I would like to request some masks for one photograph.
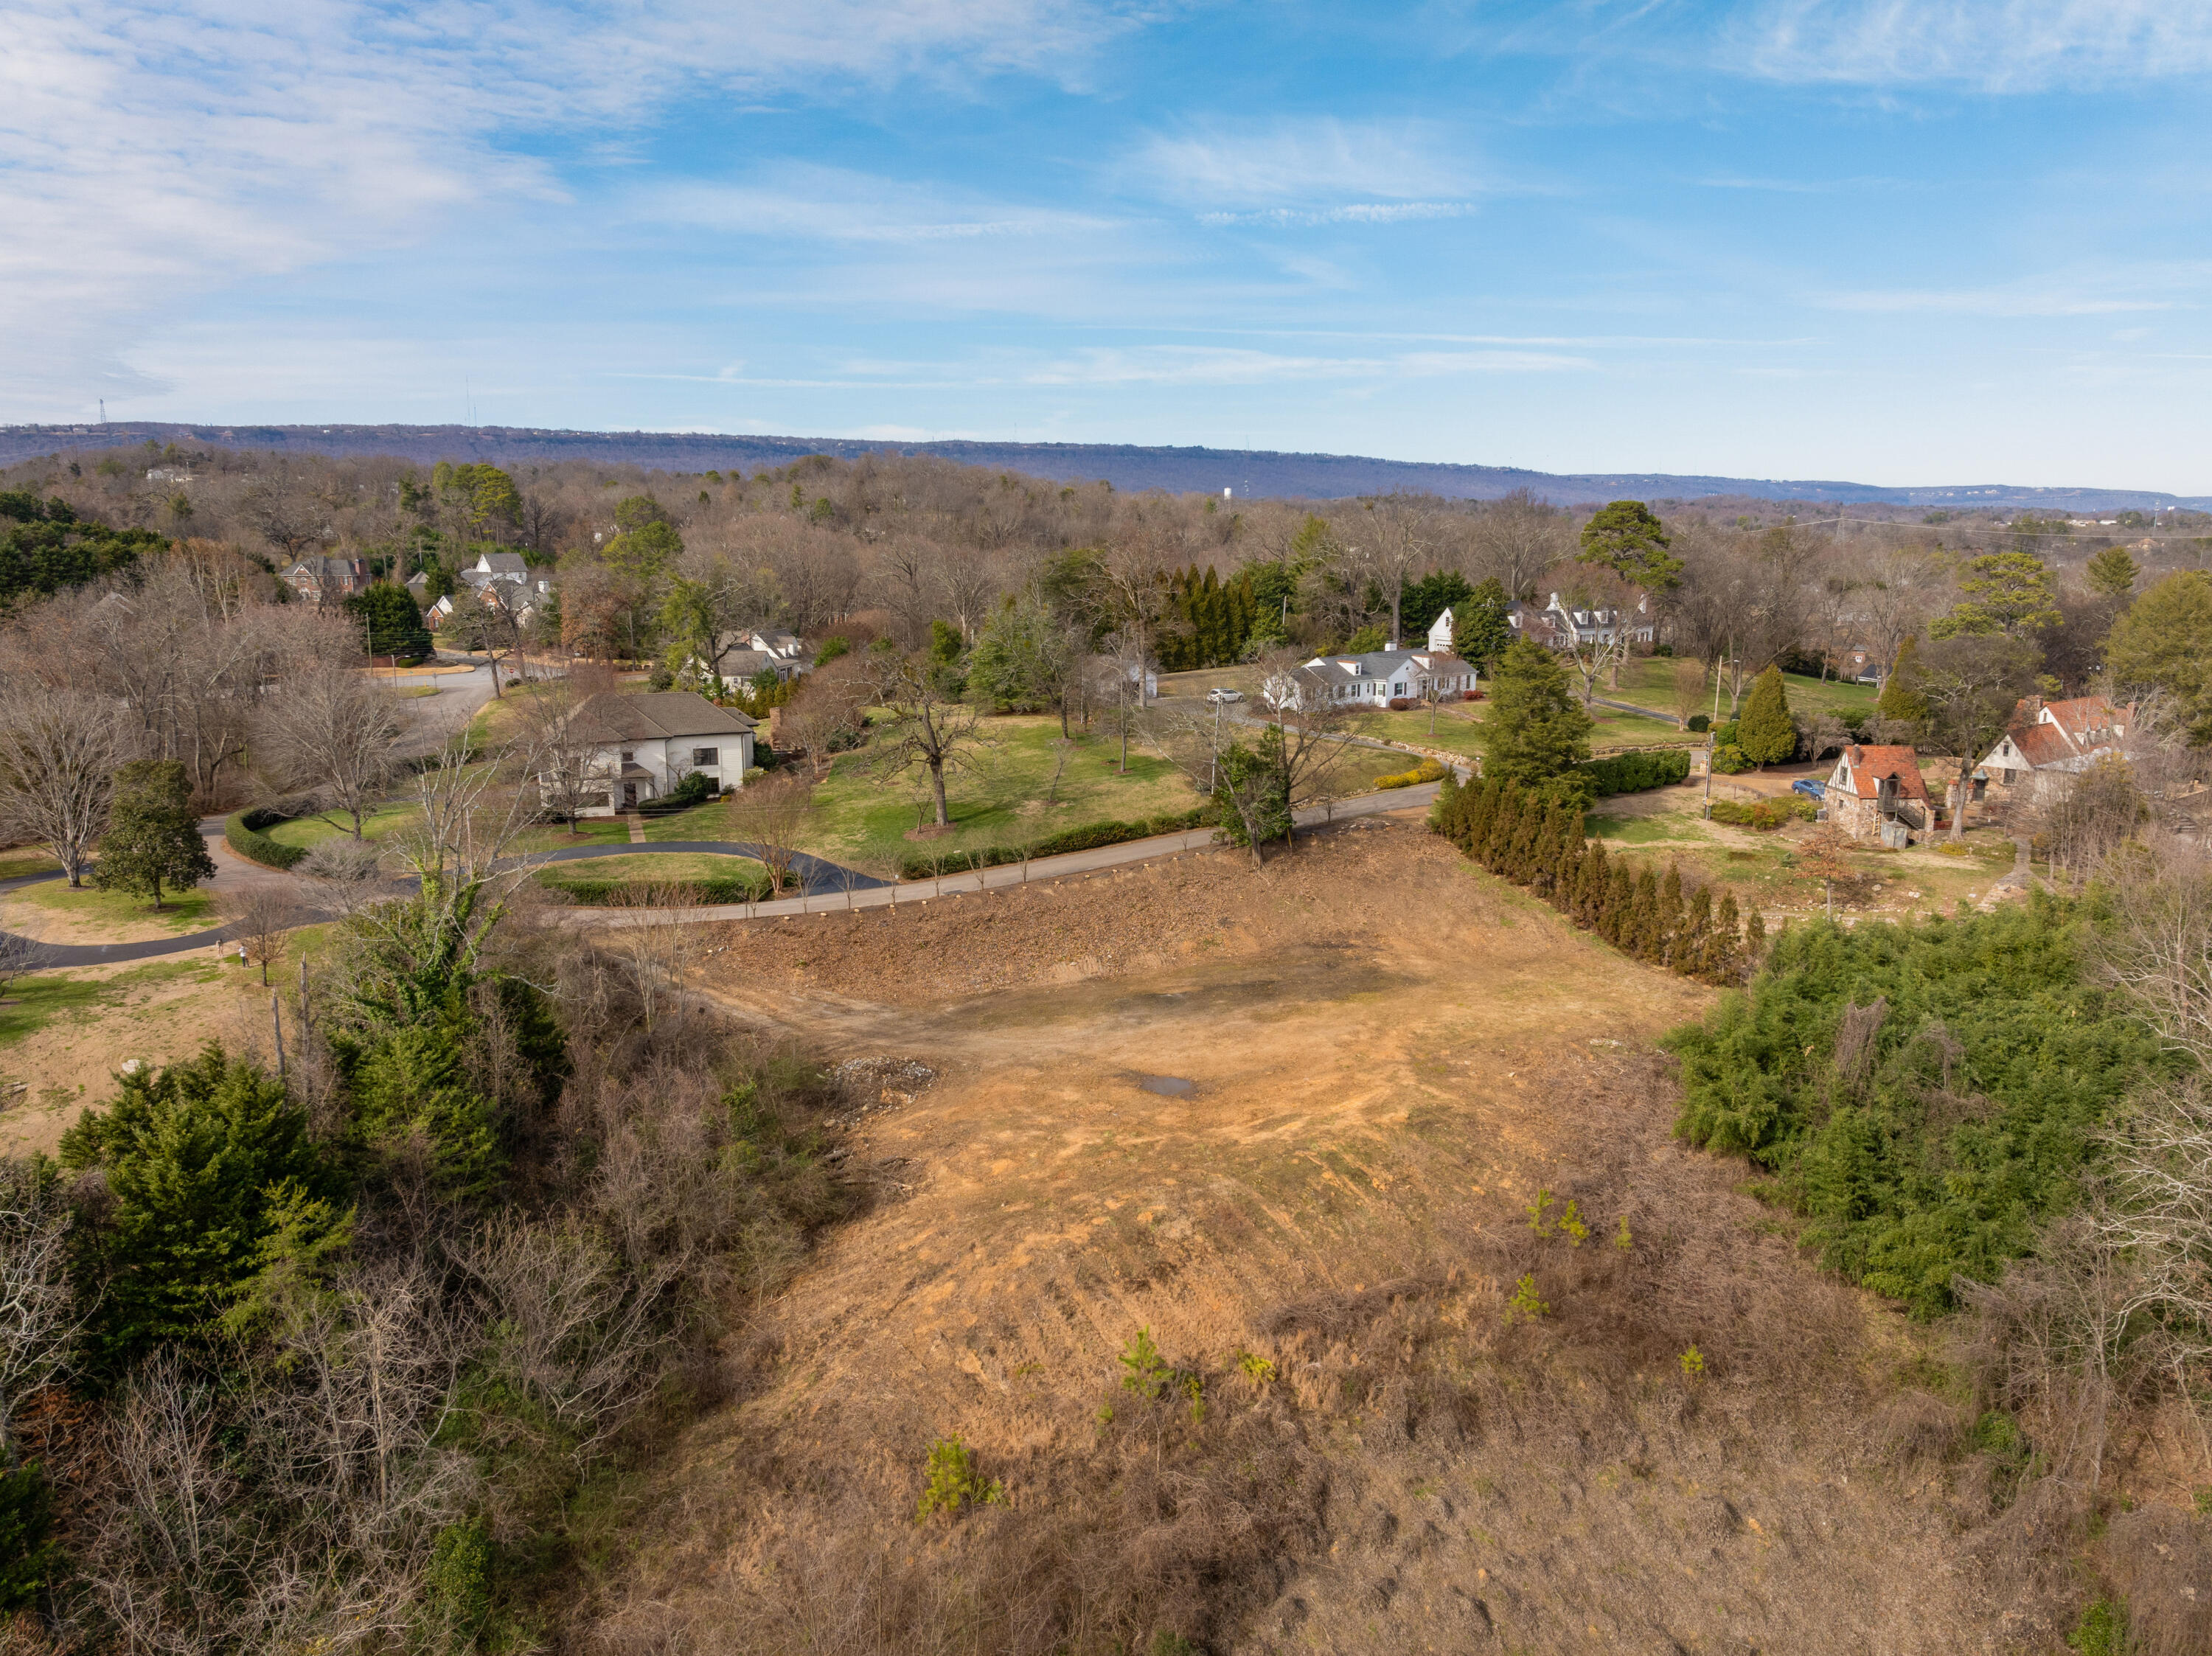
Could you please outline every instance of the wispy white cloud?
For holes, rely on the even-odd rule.
[[[1012,70],[1062,77],[1129,19],[1112,0],[819,0],[799,8],[763,0],[672,0],[647,8],[603,0],[469,0],[403,9],[365,0],[120,0],[91,8],[70,0],[15,0],[0,71],[0,371],[16,403],[148,389],[116,351],[135,323],[215,287],[421,240],[471,214],[490,217],[518,198],[559,198],[561,181],[530,149],[541,133],[570,144],[596,126],[601,150],[618,155],[629,127],[679,96],[744,101],[801,88],[816,96],[922,73],[948,83]],[[947,234],[988,233],[948,223]]]
[[[1864,290],[1815,295],[1814,302],[1832,310],[1882,314],[1943,314],[2004,318],[2079,317],[2179,309],[2181,301],[2090,292],[2068,288],[2026,288],[2005,287],[1948,290],[1936,289]]]
[[[628,210],[634,220],[768,238],[821,242],[908,244],[1096,234],[1116,229],[1118,221],[1101,215],[1018,205],[930,183],[915,184],[814,165],[778,167],[758,181],[729,185],[692,182],[654,187],[633,197]]]
[[[1268,227],[1291,227],[1334,224],[1384,224],[1462,217],[1476,210],[1473,203],[1452,202],[1413,202],[1393,203],[1359,203],[1320,209],[1275,208],[1247,212],[1219,211],[1199,214],[1199,222],[1212,227],[1260,226]]]
[[[1124,182],[1143,193],[1231,212],[1273,206],[1293,209],[1336,209],[1362,203],[1413,203],[1474,194],[1480,183],[1440,127],[1420,122],[1350,122],[1324,118],[1243,127],[1203,124],[1176,134],[1156,134],[1139,146],[1121,168]]]
[[[1784,83],[1832,82],[1883,87],[1952,83],[1997,93],[2198,75],[2212,68],[2212,9],[2198,0],[1760,0],[1724,33],[1721,56],[1726,67]]]
[[[1592,370],[1596,365],[1587,358],[1558,354],[1508,350],[1401,353],[1386,356],[1343,357],[1290,355],[1225,348],[1155,346],[1093,349],[1079,352],[1021,374],[1019,382],[1035,385],[1247,385],[1291,381],[1359,380],[1509,373],[1546,373]]]

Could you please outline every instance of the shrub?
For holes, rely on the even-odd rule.
[[[1032,858],[1069,853],[1218,823],[1222,816],[1218,808],[1210,804],[1190,810],[1131,822],[1108,821],[1073,828],[1027,846],[1026,855]],[[1023,862],[1026,849],[1020,846],[989,846],[939,853],[915,852],[906,854],[899,866],[899,878],[910,881]]]
[[[1414,699],[1403,697],[1394,697],[1389,699],[1386,704],[1388,710],[1396,712],[1408,711],[1419,705]]]
[[[640,816],[655,816],[670,814],[698,805],[714,797],[714,781],[703,773],[692,772],[686,774],[667,792],[644,802],[639,808]],[[764,749],[760,756],[765,760],[770,756]]]
[[[1597,797],[1642,791],[1680,783],[1688,777],[1689,754],[1686,749],[1675,748],[1634,751],[1589,761],[1577,767],[1576,773],[1589,779]]]
[[[247,860],[277,869],[289,870],[308,855],[308,848],[286,845],[270,837],[264,830],[288,819],[283,814],[264,809],[250,809],[234,813],[225,819],[225,842],[233,852]]]
[[[983,1481],[975,1468],[972,1455],[957,1436],[936,1440],[930,1448],[927,1464],[927,1482],[917,1509],[916,1522],[925,1520],[937,1511],[956,1517],[964,1504],[1005,1504],[1006,1495],[1001,1480]]]
[[[1698,713],[1690,717],[1686,723],[1686,727],[1689,731],[1695,733],[1705,733],[1711,729],[1711,722],[1708,714]]]
[[[489,1528],[482,1518],[447,1526],[434,1538],[432,1556],[424,1578],[425,1597],[434,1617],[464,1641],[472,1641],[489,1618],[491,1607],[491,1551]]]
[[[1717,746],[1712,761],[1712,768],[1717,774],[1739,774],[1752,768],[1752,762],[1740,748],[1731,743],[1723,742]]]
[[[1375,786],[1379,790],[1389,790],[1419,785],[1440,779],[1445,774],[1447,767],[1441,762],[1433,759],[1424,759],[1419,765],[1408,771],[1376,777]]]
[[[35,1461],[0,1472],[0,1611],[15,1611],[33,1605],[42,1588],[50,1585],[64,1563],[58,1548],[49,1538],[54,1515],[53,1501],[41,1468]]]
[[[1739,729],[1738,720],[1731,719],[1712,728],[1712,733],[1717,745],[1732,745],[1737,742]]]
[[[1948,1308],[1955,1277],[1988,1282],[2030,1247],[2044,1222],[2070,1205],[2100,1126],[2128,1089],[2175,1063],[2082,968],[2080,910],[2039,895],[2028,906],[1966,919],[1841,929],[1818,923],[1774,939],[1765,967],[1746,995],[1728,998],[1704,1021],[1675,1031],[1665,1043],[1681,1061],[1685,1092],[1676,1131],[1688,1141],[1723,1154],[1741,1154],[1778,1176],[1778,1194],[1810,1220],[1803,1236],[1828,1267],[1927,1316]]]
[[[1791,820],[1816,821],[1820,809],[1812,800],[1794,794],[1782,798],[1758,800],[1748,804],[1735,800],[1716,800],[1711,807],[1711,819],[1728,824],[1749,827],[1760,832],[1775,830]]]

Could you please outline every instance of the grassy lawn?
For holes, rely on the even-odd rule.
[[[879,783],[868,771],[869,749],[838,756],[829,777],[814,789],[815,816],[801,840],[804,848],[834,860],[882,867],[921,847],[957,850],[989,845],[1016,845],[1094,822],[1143,818],[1194,809],[1201,801],[1178,770],[1153,755],[1132,734],[1127,775],[1118,773],[1119,741],[1101,724],[1089,736],[1077,735],[1052,806],[1044,803],[1057,755],[1058,720],[1046,715],[988,719],[981,726],[993,745],[975,750],[974,769],[947,773],[947,793],[951,833],[924,841],[904,838],[925,817],[917,809],[927,798],[927,773],[912,773]]]
[[[1850,719],[1872,713],[1879,693],[1873,687],[1839,682],[1832,679],[1825,683],[1814,676],[1784,673],[1783,676],[1790,709],[1801,714],[1830,712]],[[1599,694],[1607,699],[1652,707],[1671,725],[1674,718],[1673,658],[1638,658],[1624,665],[1618,691],[1601,687]],[[1711,712],[1711,685],[1708,684],[1700,711]],[[1728,696],[1724,687],[1719,702],[1723,720],[1729,714]]]
[[[1436,711],[1435,734],[1430,734],[1430,711],[1425,707],[1418,711],[1367,710],[1348,715],[1346,728],[1356,735],[1469,755],[1478,753],[1479,719],[1485,703],[1462,703],[1442,706]]]
[[[674,885],[744,881],[765,895],[768,878],[764,866],[756,859],[732,855],[678,852],[648,855],[633,854],[575,859],[550,865],[537,872],[537,882],[550,892],[573,894],[582,901],[600,904]]]
[[[1822,908],[1822,888],[1796,868],[1796,844],[1810,825],[1752,836],[1703,823],[1695,809],[1613,819],[1593,814],[1588,829],[1635,867],[1647,862],[1662,871],[1670,861],[1735,893],[1739,905],[1755,904],[1773,918],[1778,913],[1808,913]],[[1866,889],[1848,904],[1838,899],[1838,916],[1893,919],[1933,912],[1950,913],[1960,897],[1982,899],[1996,878],[2013,866],[2011,842],[1986,834],[1969,836],[1963,852],[1954,857],[1934,847],[1917,846],[1902,852],[1874,848],[1854,851],[1849,858]],[[1687,846],[1654,842],[1686,840],[1705,842]]]
[[[80,1011],[94,1011],[118,1003],[133,990],[180,979],[212,982],[219,979],[220,968],[204,961],[152,962],[102,979],[78,979],[65,974],[45,974],[19,978],[9,985],[4,998],[0,998],[0,1046],[13,1044],[37,1032],[57,1016]]]
[[[1710,841],[1713,837],[1696,815],[1672,812],[1619,818],[1592,812],[1585,820],[1585,834],[1607,841],[1609,850],[1659,841]]]
[[[307,816],[281,822],[265,830],[269,837],[284,845],[309,847],[335,835],[349,834],[349,818],[333,812],[330,816]],[[363,819],[363,834],[369,839],[386,840],[402,831],[417,818],[417,809],[412,800],[391,800],[379,805]]]
[[[72,890],[65,882],[52,882],[21,889],[10,897],[94,928],[112,930],[154,925],[180,933],[216,925],[214,892],[205,886],[179,894],[164,891],[162,910],[155,913],[148,899],[134,894],[101,891],[89,886]]]
[[[0,854],[0,881],[11,880],[57,870],[60,867],[53,858],[43,852],[31,847],[16,847]]]

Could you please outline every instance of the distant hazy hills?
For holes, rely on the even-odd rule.
[[[1066,482],[1107,479],[1117,488],[1327,499],[1407,490],[1455,498],[1490,499],[1524,488],[1560,504],[1629,497],[1681,500],[1717,496],[1809,502],[2089,513],[2172,506],[2212,510],[2212,499],[2127,489],[1978,485],[1892,488],[1847,482],[1639,473],[1553,474],[1516,468],[1405,462],[1354,456],[1139,446],[957,441],[902,444],[854,440],[687,434],[586,432],[495,427],[351,426],[219,426],[134,422],[104,425],[0,427],[0,464],[71,449],[107,447],[147,440],[349,456],[397,455],[428,464],[441,458],[514,463],[580,460],[679,471],[760,470],[817,452],[848,458],[888,450],[1018,471]]]

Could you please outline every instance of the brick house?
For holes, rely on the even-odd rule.
[[[1822,795],[1827,819],[1856,838],[1902,847],[1915,832],[1923,833],[1932,826],[1934,813],[1915,749],[1909,746],[1854,744],[1843,749]]]

